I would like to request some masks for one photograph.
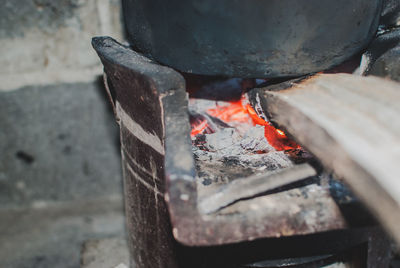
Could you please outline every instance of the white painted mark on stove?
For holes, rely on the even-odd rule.
[[[137,162],[135,160],[130,154],[128,150],[124,149],[126,148],[124,144],[123,145],[123,140],[121,140],[122,145],[123,149],[123,153],[125,153],[128,157],[131,162],[139,169],[146,174],[152,177],[153,177],[153,174]]]
[[[129,172],[136,178],[147,188],[150,190],[156,192],[154,193],[163,196],[162,193],[157,190],[157,187],[154,187],[152,186],[137,174],[132,168],[128,162],[125,162],[126,165]]]
[[[149,160],[150,164],[150,168],[152,171],[152,175],[154,186],[154,192],[155,206],[156,226],[160,226],[159,210],[158,193],[159,192],[157,183],[156,178],[157,180],[157,170],[156,165],[151,155],[149,155],[150,159]],[[157,232],[157,238],[159,242],[162,241],[161,232]],[[159,259],[158,267],[162,267],[161,258],[156,258]]]
[[[162,142],[159,137],[152,133],[150,133],[146,131],[126,113],[118,102],[116,102],[116,108],[117,114],[124,126],[137,138],[144,143],[148,145],[162,155],[166,154],[165,153],[164,147]]]

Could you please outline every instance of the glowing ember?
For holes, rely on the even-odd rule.
[[[195,136],[202,133],[207,129],[208,125],[208,124],[207,120],[203,120],[203,121],[196,125],[192,124],[191,136]]]
[[[264,135],[267,140],[276,150],[281,151],[286,150],[297,149],[302,148],[293,141],[289,139],[283,131],[272,126],[271,123],[266,121],[258,116],[255,110],[251,106],[250,104],[246,103],[245,98],[240,99],[242,100],[226,103],[228,104],[220,107],[217,103],[215,108],[208,109],[207,112],[209,115],[217,118],[228,124],[236,124],[249,123],[253,125],[253,126],[258,125],[264,126]],[[195,136],[198,134],[204,133],[208,126],[207,120],[204,120],[200,123],[192,124],[192,130],[191,135]]]
[[[235,121],[244,123],[249,121],[249,115],[247,110],[243,107],[241,99],[240,101],[232,102],[227,106],[218,106],[214,109],[208,109],[207,112],[210,115],[218,118],[227,123]]]
[[[285,133],[279,129],[276,129],[276,131],[279,135],[284,136],[285,136]]]

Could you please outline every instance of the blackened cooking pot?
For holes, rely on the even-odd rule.
[[[237,77],[267,77],[294,76],[324,70],[340,63],[364,48],[375,34],[378,24],[382,0],[123,0],[123,11],[129,39],[134,48],[161,63],[185,72],[208,75],[221,75]]]

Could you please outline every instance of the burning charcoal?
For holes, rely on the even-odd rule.
[[[211,116],[207,114],[205,116],[208,120],[210,122],[214,125],[216,129],[228,128],[232,128],[232,126],[231,126],[218,118]]]
[[[303,163],[309,161],[310,161],[314,158],[312,154],[311,154],[303,148],[294,148],[296,149],[285,150],[285,154],[289,156],[292,161],[297,164]]]
[[[210,116],[207,114],[199,114],[195,112],[191,111],[190,114],[191,133],[192,141],[197,135],[202,134],[209,134],[217,132],[225,128],[230,128],[232,127],[217,118]]]
[[[240,143],[243,149],[256,153],[267,153],[271,151],[275,151],[275,150],[268,142],[265,138],[264,133],[264,127],[259,125],[257,125],[246,132],[243,138]]]
[[[193,150],[198,149],[205,151],[207,151],[207,149],[204,145],[206,142],[206,136],[203,134],[198,134],[196,135],[191,137],[192,139],[192,144],[194,147],[192,148]]]
[[[201,199],[219,191],[220,188],[239,178],[245,178],[255,175],[266,175],[294,165],[293,158],[284,151],[288,149],[297,149],[297,145],[284,143],[286,136],[282,131],[274,128],[264,119],[260,118],[248,102],[245,95],[240,100],[230,102],[214,101],[199,99],[190,99],[189,108],[191,116],[201,118],[200,123],[205,122],[201,127],[202,131],[198,132],[198,123],[194,124],[191,119],[192,131],[196,130],[196,135],[192,136],[192,146],[197,175],[198,197]],[[212,133],[205,131],[207,127],[213,130]]]
[[[190,112],[190,118],[189,116],[191,127],[192,125],[191,136],[194,137],[199,134],[206,133],[213,133],[217,130],[213,127],[213,124],[210,124],[205,116],[194,112]]]

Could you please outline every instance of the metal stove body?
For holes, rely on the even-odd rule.
[[[120,128],[126,215],[132,261],[138,268],[159,267],[284,267],[290,263],[294,267],[317,267],[337,261],[347,261],[357,267],[384,267],[389,260],[389,244],[379,228],[366,226],[353,229],[343,214],[342,208],[337,205],[327,189],[321,186],[306,186],[260,198],[255,201],[262,210],[251,210],[251,199],[240,206],[210,214],[200,212],[196,181],[196,174],[191,145],[187,95],[184,77],[173,69],[160,65],[107,37],[93,38],[92,43],[104,66],[105,84]]]

